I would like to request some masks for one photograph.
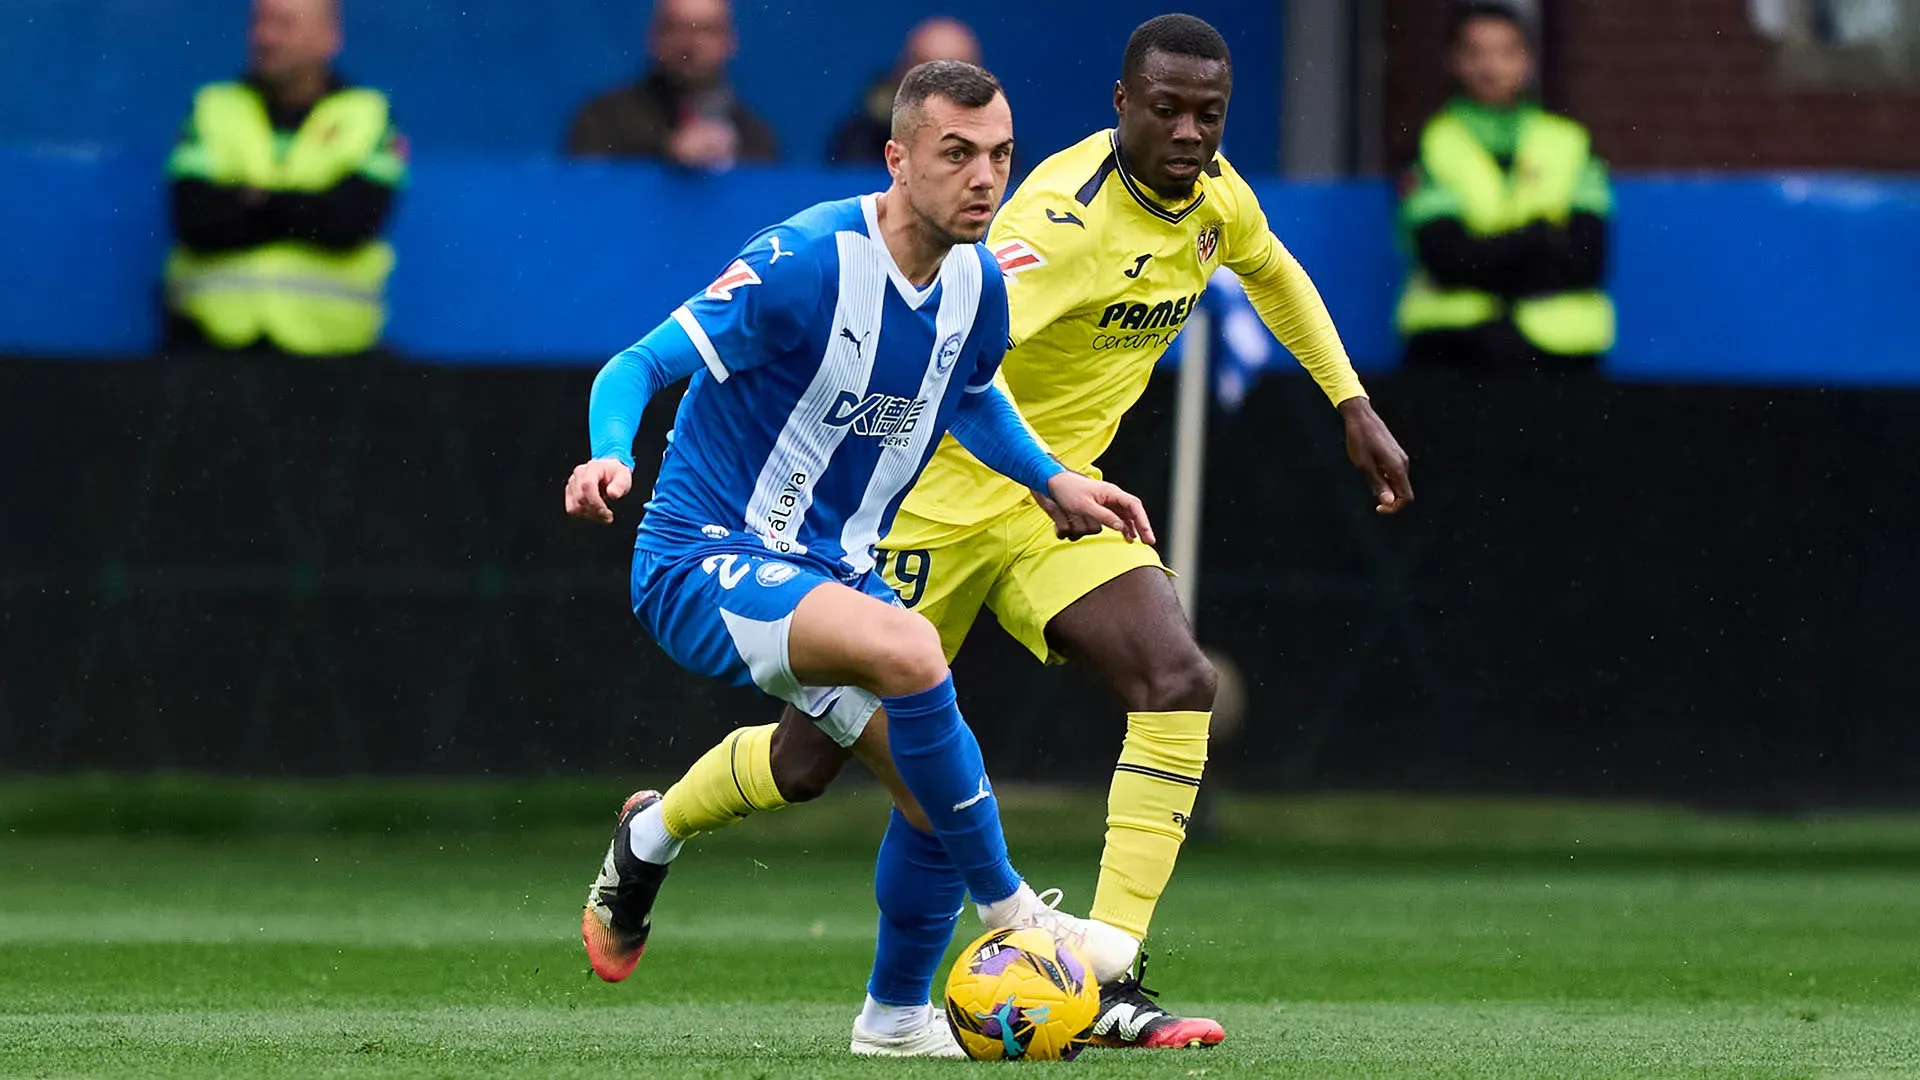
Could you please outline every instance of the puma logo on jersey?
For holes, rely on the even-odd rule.
[[[864,357],[864,345],[867,338],[873,332],[870,330],[858,336],[853,333],[849,327],[840,327],[839,335],[855,345],[857,357]]]

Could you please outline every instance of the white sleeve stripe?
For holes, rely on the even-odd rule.
[[[969,385],[964,388],[964,392],[968,394],[976,394],[985,392],[993,387],[992,381],[979,385]]]
[[[717,381],[723,382],[728,378],[729,373],[708,335],[688,308],[683,305],[673,311],[672,318],[684,331],[701,356],[708,370]]]

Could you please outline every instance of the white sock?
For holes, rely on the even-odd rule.
[[[684,841],[673,837],[666,829],[660,803],[656,802],[634,818],[630,826],[630,848],[633,855],[645,862],[661,865],[671,862],[679,853]]]
[[[927,1026],[931,1021],[932,1005],[925,1003],[917,1005],[897,1006],[882,1004],[868,994],[860,1018],[860,1026],[869,1033],[881,1037],[898,1037]]]
[[[984,925],[991,929],[998,929],[1023,923],[1027,914],[1038,904],[1037,896],[1028,884],[1022,881],[1014,894],[990,905],[977,905],[977,911]]]

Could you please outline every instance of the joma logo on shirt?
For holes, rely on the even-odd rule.
[[[853,435],[884,439],[887,445],[895,445],[897,438],[913,431],[926,405],[925,399],[911,399],[872,392],[863,397],[848,391],[842,391],[823,420],[829,426],[850,428]]]
[[[1141,302],[1117,302],[1105,308],[1098,326],[1103,329],[1113,325],[1122,330],[1146,330],[1182,326],[1200,301],[1200,293],[1176,300],[1163,300],[1150,306]]]

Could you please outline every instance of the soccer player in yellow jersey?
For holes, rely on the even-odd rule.
[[[1043,161],[999,212],[989,238],[1008,283],[1012,342],[1001,372],[1025,418],[1065,466],[1098,477],[1095,465],[1220,266],[1238,273],[1261,319],[1314,377],[1344,420],[1349,457],[1366,475],[1380,512],[1395,513],[1412,499],[1406,456],[1372,408],[1311,279],[1270,230],[1252,190],[1217,152],[1232,87],[1226,43],[1209,24],[1187,15],[1165,15],[1140,25],[1129,40],[1114,98],[1119,123]],[[1092,915],[1141,941],[1175,863],[1205,764],[1215,680],[1155,551],[1108,531],[1084,536],[1041,497],[990,471],[949,438],[940,446],[884,539],[881,564],[904,604],[935,624],[951,659],[984,606],[1042,662],[1080,661],[1098,670],[1127,704],[1126,735],[1110,788],[1106,841]],[[662,801],[662,821],[676,840],[822,793],[849,754],[791,708],[779,724],[736,730],[698,762]],[[1148,1047],[1210,1046],[1225,1037],[1217,1022],[1170,1014],[1142,992],[1138,967],[1103,984],[1097,1044]],[[851,750],[885,781],[910,820],[926,826],[891,766],[883,720],[877,715]]]

